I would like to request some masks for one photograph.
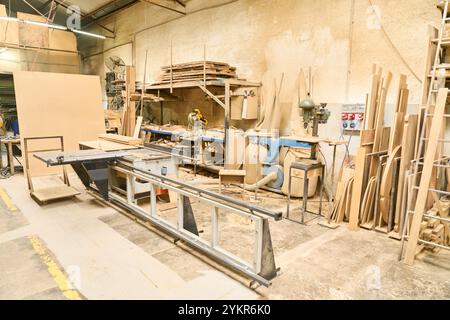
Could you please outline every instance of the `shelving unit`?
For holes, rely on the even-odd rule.
[[[231,99],[233,96],[233,91],[240,88],[257,88],[261,87],[261,83],[245,81],[246,80],[228,79],[223,80],[207,81],[190,81],[174,83],[162,84],[147,86],[146,91],[147,93],[151,93],[160,97],[162,93],[170,92],[174,89],[193,89],[197,88],[201,90],[220,106],[224,109],[225,113],[224,118],[224,133],[225,137],[224,142],[224,151],[225,149],[224,160],[226,164],[227,149],[228,131],[230,125],[231,103]],[[209,90],[211,87],[223,89],[219,91],[224,94],[214,94]],[[161,101],[161,108],[163,108],[164,101]]]

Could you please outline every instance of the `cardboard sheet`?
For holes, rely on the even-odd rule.
[[[64,136],[65,151],[78,151],[78,141],[96,140],[98,135],[105,133],[104,111],[102,105],[100,78],[96,76],[19,71],[14,73],[14,81],[22,146],[24,137]],[[33,159],[30,163],[32,177],[58,173],[62,170],[48,168],[38,161]],[[29,144],[30,150],[36,150],[44,148],[55,148],[60,144],[55,140],[51,142],[34,142]]]

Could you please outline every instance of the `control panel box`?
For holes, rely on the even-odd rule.
[[[359,131],[363,130],[365,115],[365,104],[346,104],[342,106],[341,121],[341,125],[343,130],[349,132]]]

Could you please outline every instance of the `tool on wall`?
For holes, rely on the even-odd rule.
[[[195,127],[196,124],[201,124],[201,126],[207,126],[208,124],[208,120],[204,117],[199,109],[193,109],[195,110],[188,115],[188,119],[189,127],[191,128]]]
[[[110,56],[105,62],[106,66],[110,72],[106,72],[106,93],[109,98],[113,98],[109,102],[108,109],[113,110],[117,110],[123,107],[124,101],[122,95],[122,83],[125,79],[125,71],[126,69],[124,61],[119,57],[115,56]]]
[[[255,97],[256,95],[255,91],[253,90],[245,90],[243,96],[244,97],[242,107],[242,118],[247,118],[248,111],[249,97]]]

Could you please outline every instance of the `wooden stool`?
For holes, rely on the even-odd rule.
[[[226,185],[235,184],[239,184],[243,186],[241,187],[244,187],[246,172],[245,170],[228,170],[224,169],[219,171],[219,193],[223,192],[222,191],[222,184],[228,184]]]

